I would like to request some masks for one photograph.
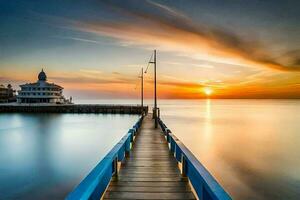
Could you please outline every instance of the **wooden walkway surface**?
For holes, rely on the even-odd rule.
[[[154,122],[148,114],[144,119],[139,133],[135,141],[132,151],[130,152],[130,156],[123,161],[118,176],[113,178],[104,196],[104,199],[181,199],[196,199],[190,188],[187,178],[182,177],[176,161],[173,155],[169,152],[168,145],[160,128],[154,129]]]

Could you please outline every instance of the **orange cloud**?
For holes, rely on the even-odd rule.
[[[148,12],[144,10],[137,9],[121,3],[107,3],[108,7],[115,13],[123,15],[128,20],[105,20],[99,19],[92,22],[82,21],[68,21],[69,25],[78,30],[116,38],[128,45],[141,45],[147,47],[156,47],[170,51],[182,52],[194,57],[215,61],[237,64],[268,67],[274,69],[285,71],[300,71],[299,60],[299,54],[293,55],[288,55],[289,62],[285,62],[284,59],[279,59],[280,62],[273,58],[270,52],[269,53],[257,39],[243,39],[236,34],[222,29],[194,23],[187,17],[163,5],[150,3],[148,4],[158,8],[161,12],[160,14]]]

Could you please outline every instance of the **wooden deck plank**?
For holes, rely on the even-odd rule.
[[[128,157],[122,162],[118,177],[113,177],[107,190],[104,195],[104,199],[196,199],[190,188],[187,178],[182,177],[176,160],[169,150],[168,144],[165,139],[160,129],[154,129],[154,123],[150,116],[146,116],[134,143],[133,148]]]
[[[110,191],[127,192],[138,192],[155,193],[159,192],[166,193],[177,193],[188,192],[190,191],[190,187],[175,186],[163,187],[150,187],[152,186],[147,187],[143,187],[125,186],[112,186],[107,190]]]
[[[174,172],[179,173],[179,168],[175,166],[176,167],[171,166],[167,168],[168,167],[162,166],[138,166],[128,165],[124,165],[121,167],[126,167],[126,171],[124,170],[123,172],[131,171],[142,172]]]
[[[179,177],[161,177],[163,176],[157,177],[128,177],[121,176],[117,177],[113,177],[111,181],[132,181],[149,182],[155,182],[153,181],[160,182],[178,182],[189,181],[185,178]]]
[[[176,173],[177,174],[173,173],[175,174],[166,174],[150,173],[123,173],[118,176],[120,177],[124,177],[122,178],[128,177],[143,178],[158,177],[162,177],[162,176],[170,178],[173,177],[180,177],[182,176]]]
[[[121,182],[115,181],[110,183],[110,186],[124,186],[141,187],[186,187],[188,184],[185,182],[152,182],[131,182],[125,181]]]
[[[138,199],[150,199],[154,200],[165,199],[183,199],[187,200],[192,199],[194,200],[195,199],[194,195],[190,192],[181,193],[177,193],[171,192],[172,193],[156,192],[158,193],[150,192],[151,193],[143,192],[121,192],[107,191],[104,197],[104,199],[131,199],[129,200]]]

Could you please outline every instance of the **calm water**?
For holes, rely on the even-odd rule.
[[[89,172],[101,159],[120,139],[136,121],[139,116],[128,115],[68,114],[0,114],[0,199],[63,199]]]
[[[300,101],[294,100],[200,100],[196,101],[160,101],[162,117],[165,122],[176,136],[183,141],[206,167],[235,199],[295,199],[300,200]]]
[[[300,199],[300,101],[294,100],[197,100],[193,101],[171,100],[159,100],[163,120],[177,137],[183,141],[230,194],[235,199],[296,199]],[[0,199],[27,197],[30,193],[30,199],[45,197],[62,197],[70,191],[97,163],[103,156],[124,134],[131,125],[137,120],[137,116],[103,115],[40,115],[0,114]],[[81,101],[77,103],[136,103],[140,101],[98,100],[92,101]]]

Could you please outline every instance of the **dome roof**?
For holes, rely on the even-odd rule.
[[[42,71],[39,73],[38,78],[39,81],[46,81],[47,79],[46,73],[43,71],[43,68]]]

